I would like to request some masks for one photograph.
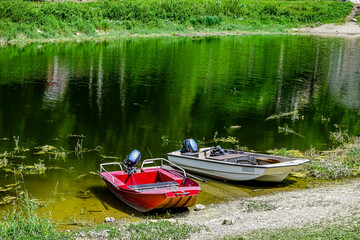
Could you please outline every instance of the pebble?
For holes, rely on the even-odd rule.
[[[231,219],[224,219],[222,223],[222,225],[233,225],[233,220]]]
[[[195,209],[195,211],[205,210],[206,208],[204,205],[200,204],[196,204]]]
[[[105,222],[115,222],[115,219],[112,217],[106,217],[105,220]]]

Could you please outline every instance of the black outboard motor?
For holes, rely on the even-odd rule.
[[[183,144],[183,148],[179,151],[182,153],[186,153],[188,152],[192,153],[196,153],[198,150],[198,148],[196,143],[194,139],[191,138],[189,139],[184,140]]]
[[[136,170],[135,166],[137,165],[141,158],[141,152],[135,149],[129,154],[125,160],[126,173],[130,175]]]

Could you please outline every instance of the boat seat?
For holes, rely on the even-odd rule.
[[[151,190],[168,188],[171,189],[176,189],[179,187],[179,183],[178,183],[174,181],[169,181],[167,182],[161,182],[145,184],[133,185],[128,185],[129,188],[133,190],[138,192],[142,192]]]

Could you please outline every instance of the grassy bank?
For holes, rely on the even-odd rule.
[[[45,216],[38,216],[37,210],[38,208],[38,203],[35,199],[30,199],[27,193],[22,193],[19,197],[20,204],[19,205],[20,209],[16,209],[11,212],[5,213],[0,222],[0,239],[64,239],[68,236],[62,232],[57,232],[52,222]]]
[[[19,0],[9,1],[0,1],[0,40],[3,42],[15,40],[29,40],[52,39],[109,36],[117,36],[127,34],[151,34],[158,33],[162,34],[208,32],[259,32],[281,32],[291,28],[307,25],[313,25],[319,23],[342,22],[352,9],[352,3],[336,1],[316,1],[312,0],[298,1],[263,0],[224,0],[220,1],[202,0],[149,0],[115,1],[101,0],[94,2],[83,3],[79,2],[32,2]]]
[[[38,200],[30,198],[27,192],[23,193],[19,197],[19,208],[7,213],[3,213],[2,220],[0,223],[0,239],[82,239],[80,238],[89,239],[137,239],[141,240],[152,239],[184,239],[189,238],[190,234],[199,231],[200,228],[177,222],[171,222],[166,220],[152,221],[144,221],[136,223],[115,223],[100,225],[90,228],[80,228],[71,232],[63,232],[57,231],[55,226],[48,216],[39,216],[37,211],[39,203]]]
[[[276,155],[280,155],[290,157],[294,157],[307,158],[312,160],[311,163],[307,164],[303,171],[304,176],[310,177],[315,179],[328,180],[335,180],[352,178],[360,175],[360,137],[351,137],[341,130],[333,133],[332,136],[336,134],[336,140],[339,145],[335,148],[324,151],[319,151],[314,149],[310,149],[304,152],[296,150],[279,149],[271,150],[270,152]]]

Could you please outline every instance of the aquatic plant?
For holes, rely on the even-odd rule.
[[[287,113],[274,114],[270,116],[267,119],[266,117],[266,121],[269,120],[278,119],[286,117],[290,117],[293,120],[303,119],[304,117],[304,116],[299,114],[298,110],[294,110],[296,111],[286,112]]]
[[[292,149],[290,150],[289,150],[285,148],[280,148],[282,149],[278,149],[268,150],[267,152],[275,155],[287,157],[300,158],[304,158],[305,156],[301,151]]]
[[[82,158],[84,156],[82,155],[84,151],[82,144],[83,144],[83,139],[79,139],[78,138],[77,143],[75,147],[75,154],[78,158]]]
[[[15,142],[15,146],[14,150],[15,152],[19,152],[20,151],[19,144],[19,139],[20,141],[19,136],[13,136],[14,142]]]
[[[55,150],[54,153],[54,157],[52,158],[56,160],[60,159],[64,161],[66,160],[66,157],[67,153],[62,147],[62,151]]]
[[[6,187],[0,187],[0,192],[6,192],[13,191],[19,188],[20,188],[20,183],[16,183],[14,184],[9,184],[4,186]]]
[[[5,155],[4,157],[0,159],[0,168],[4,167],[8,165],[8,161]]]
[[[118,160],[122,158],[120,157],[113,156],[109,156],[101,154],[100,154],[100,157],[103,159],[114,159]]]
[[[17,167],[13,172],[13,173],[17,175],[26,174],[40,174],[38,175],[44,174],[47,169],[47,168],[43,162],[44,160],[39,159],[39,161],[38,163],[34,163],[34,165],[26,165],[22,164]]]
[[[53,153],[53,152],[56,148],[53,146],[49,145],[46,145],[38,147],[33,147],[36,149],[40,149],[40,151],[33,153],[36,154],[40,155],[42,154],[49,153]]]
[[[349,138],[348,132],[347,130],[343,130],[336,124],[334,124],[336,131],[330,133],[329,137],[332,142],[338,144],[340,143],[341,144],[346,142]]]
[[[229,136],[225,138],[226,137],[221,137],[219,138],[217,137],[218,133],[219,132],[215,132],[213,139],[216,142],[225,142],[232,143],[234,144],[238,142],[239,141],[235,138],[237,137]]]
[[[169,140],[166,136],[162,135],[161,140],[162,138],[162,142],[161,146],[163,147],[168,145],[169,141]]]
[[[86,136],[82,134],[78,135],[80,134],[69,134],[68,137],[81,138],[85,138]]]
[[[252,151],[250,150],[249,150],[247,146],[245,146],[235,145],[235,150],[240,151]]]
[[[283,127],[279,126],[278,127],[278,131],[279,133],[283,133],[285,135],[292,134],[296,135],[300,137],[304,137],[304,136],[294,131],[293,129],[289,128],[287,124],[286,123]]]

